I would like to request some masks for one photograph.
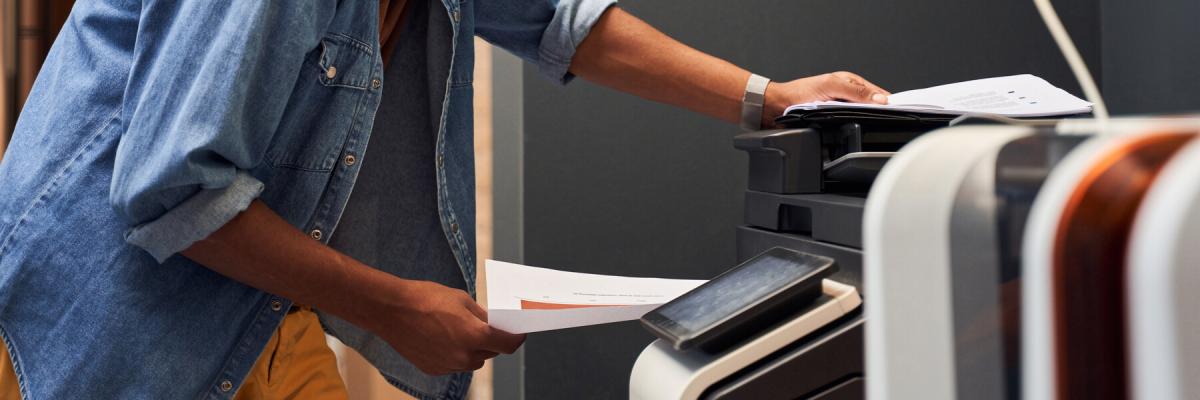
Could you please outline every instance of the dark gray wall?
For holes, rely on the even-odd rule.
[[[1200,0],[1102,0],[1102,19],[1103,66],[1102,89],[1107,104],[1114,113],[1127,114],[1194,112],[1200,111],[1200,23],[1196,20],[1200,13]]]
[[[519,91],[523,93],[520,154],[497,154],[498,159],[520,159],[520,186],[506,196],[521,197],[521,240],[513,241],[523,262],[531,265],[594,273],[682,278],[709,278],[735,264],[734,227],[741,222],[741,198],[745,185],[745,156],[730,146],[736,127],[702,116],[645,101],[580,81],[562,89],[538,76],[535,69],[525,66]],[[1023,73],[1036,74],[1079,95],[1079,88],[1028,0],[846,0],[842,1],[744,0],[628,1],[621,6],[681,41],[779,81],[837,70],[856,71],[890,90],[898,91],[969,79]],[[522,383],[497,381],[498,398],[559,399],[606,399],[627,397],[628,375],[639,351],[653,339],[634,322],[530,334],[523,355],[521,374],[505,372],[506,377],[522,376]],[[1160,17],[1185,26],[1187,16],[1197,16],[1194,3],[1186,14],[1134,12],[1149,3],[1184,3],[1196,0],[1056,0],[1055,5],[1105,89],[1147,84],[1158,90],[1177,91],[1170,81],[1153,77],[1134,83],[1108,78],[1108,70],[1135,75],[1142,63],[1123,59],[1127,56],[1151,56],[1191,63],[1192,68],[1162,67],[1195,78],[1197,53],[1173,54],[1171,45],[1146,45],[1145,35],[1116,40],[1101,34],[1101,21],[1119,26],[1118,31],[1135,33]],[[1109,95],[1114,111],[1153,111],[1177,106],[1178,100],[1147,96],[1117,99]],[[1101,46],[1136,46],[1103,55]],[[1107,13],[1109,8],[1139,15],[1128,19]],[[1194,100],[1200,92],[1190,83],[1184,94]],[[1194,42],[1194,33],[1183,41]]]

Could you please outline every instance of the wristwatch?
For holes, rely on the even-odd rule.
[[[742,102],[741,121],[741,128],[747,131],[762,130],[762,122],[764,98],[765,91],[770,81],[768,78],[755,74],[751,74],[746,86]]]

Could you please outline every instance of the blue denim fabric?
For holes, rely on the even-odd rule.
[[[220,227],[257,197],[297,227],[324,243],[332,236],[355,183],[359,165],[340,162],[346,154],[364,155],[382,93],[372,81],[383,78],[375,1],[163,1],[99,0],[78,2],[52,48],[16,126],[15,134],[0,169],[0,336],[9,348],[26,398],[232,398],[291,302],[230,280],[175,254]],[[452,56],[445,82],[430,82],[446,89],[436,143],[439,219],[469,289],[474,285],[474,207],[470,85],[473,59],[471,39],[475,33],[537,64],[549,78],[564,82],[574,49],[612,0],[443,0],[437,3],[451,21]],[[462,398],[469,376],[428,377],[409,370],[384,371],[394,382],[421,398]],[[367,347],[358,349],[376,361],[396,356],[391,350]]]

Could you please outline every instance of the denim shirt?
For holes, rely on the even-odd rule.
[[[50,52],[20,118],[0,169],[0,335],[9,351],[25,398],[231,398],[290,306],[290,301],[229,280],[176,254],[220,227],[258,198],[316,241],[327,242],[337,227],[362,164],[349,160],[364,153],[379,109],[384,76],[378,37],[378,1],[160,1],[96,0],[77,3]],[[438,218],[468,288],[474,287],[474,209],[471,106],[472,38],[475,34],[536,64],[543,74],[565,84],[573,51],[612,0],[441,0],[439,8],[450,23],[450,60],[444,81],[430,82],[445,90],[435,144]],[[433,378],[407,367],[390,348],[357,346],[393,383],[420,398],[462,398],[470,381],[467,373]]]

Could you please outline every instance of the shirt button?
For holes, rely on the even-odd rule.
[[[326,69],[326,73],[325,75],[328,79],[332,79],[336,77],[337,73],[337,70],[335,66],[331,66]]]
[[[272,300],[270,304],[271,309],[274,311],[278,311],[282,310],[282,302],[278,300]]]
[[[443,155],[439,154],[437,158],[437,166],[441,167],[444,163],[444,159]]]
[[[356,157],[352,154],[347,154],[344,158],[344,164],[347,166],[353,166],[356,162]]]
[[[454,233],[458,233],[459,229],[459,227],[457,223],[451,223],[450,226],[451,232]]]
[[[222,392],[228,392],[232,390],[233,386],[232,382],[229,380],[224,380],[220,383],[219,387]]]
[[[323,235],[322,231],[318,229],[315,229],[310,232],[310,237],[315,240],[320,240],[324,236]]]
[[[373,79],[371,84],[373,89],[379,89],[381,85],[381,80],[377,78],[375,79]]]
[[[460,14],[460,10],[456,9],[457,10],[452,11],[452,18],[454,22],[460,22],[461,15]]]

